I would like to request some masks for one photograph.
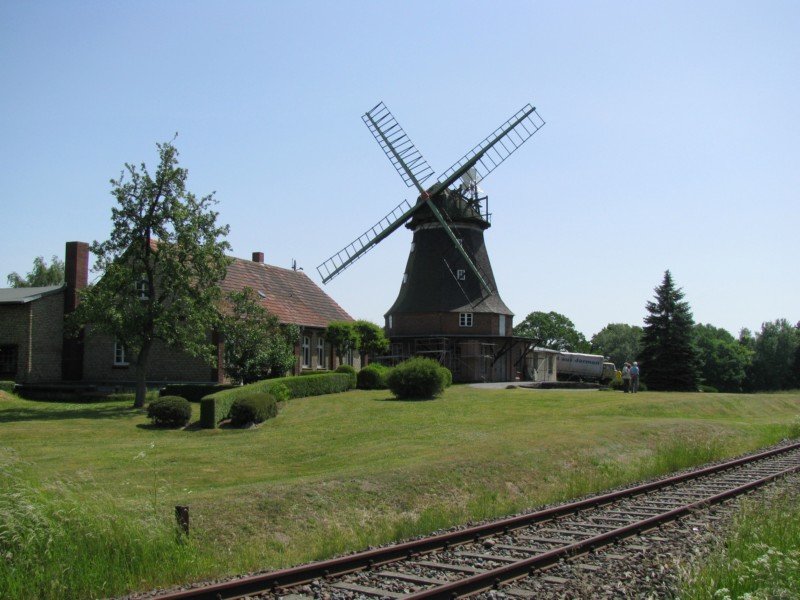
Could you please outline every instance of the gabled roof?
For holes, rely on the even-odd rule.
[[[34,287],[4,288],[0,289],[0,304],[22,304],[34,301],[42,297],[61,292],[65,289],[65,285],[57,285],[55,286]]]
[[[234,258],[220,287],[223,292],[240,291],[246,287],[252,288],[259,296],[264,295],[262,305],[283,323],[289,323],[303,326],[324,328],[332,321],[353,321],[352,317],[302,272],[247,260]]]

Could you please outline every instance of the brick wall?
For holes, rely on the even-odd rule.
[[[63,294],[51,294],[25,304],[0,305],[0,344],[12,344],[17,346],[17,373],[14,380],[21,383],[58,382],[61,376],[61,349],[63,333]]]
[[[13,345],[17,347],[17,369],[15,380],[21,383],[30,370],[29,358],[30,354],[30,304],[14,304],[12,305],[0,305],[0,345]]]
[[[429,336],[440,335],[499,335],[500,325],[500,317],[506,320],[505,336],[512,336],[512,317],[495,313],[473,313],[473,327],[460,327],[459,312],[444,312],[440,313],[397,314],[392,315],[392,326],[389,330],[387,318],[387,332],[389,336],[410,335]]]

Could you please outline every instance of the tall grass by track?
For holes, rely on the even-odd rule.
[[[731,532],[728,537],[701,566],[685,574],[683,588],[679,596],[682,600],[732,600],[736,599],[761,600],[800,599],[800,496],[796,489],[776,495],[768,503],[745,502],[734,522]]]

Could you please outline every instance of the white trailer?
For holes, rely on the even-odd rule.
[[[598,381],[603,382],[610,381],[614,376],[616,369],[614,364],[605,360],[605,356],[579,353],[564,352],[560,352],[557,357],[557,372],[559,380]]]

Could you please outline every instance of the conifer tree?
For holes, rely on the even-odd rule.
[[[649,314],[644,319],[645,325],[642,338],[642,348],[639,358],[642,377],[650,390],[697,391],[700,380],[698,351],[694,343],[694,322],[689,303],[683,300],[684,294],[680,288],[676,288],[669,269],[667,270],[660,286],[655,289],[655,301],[647,303],[646,308]]]

